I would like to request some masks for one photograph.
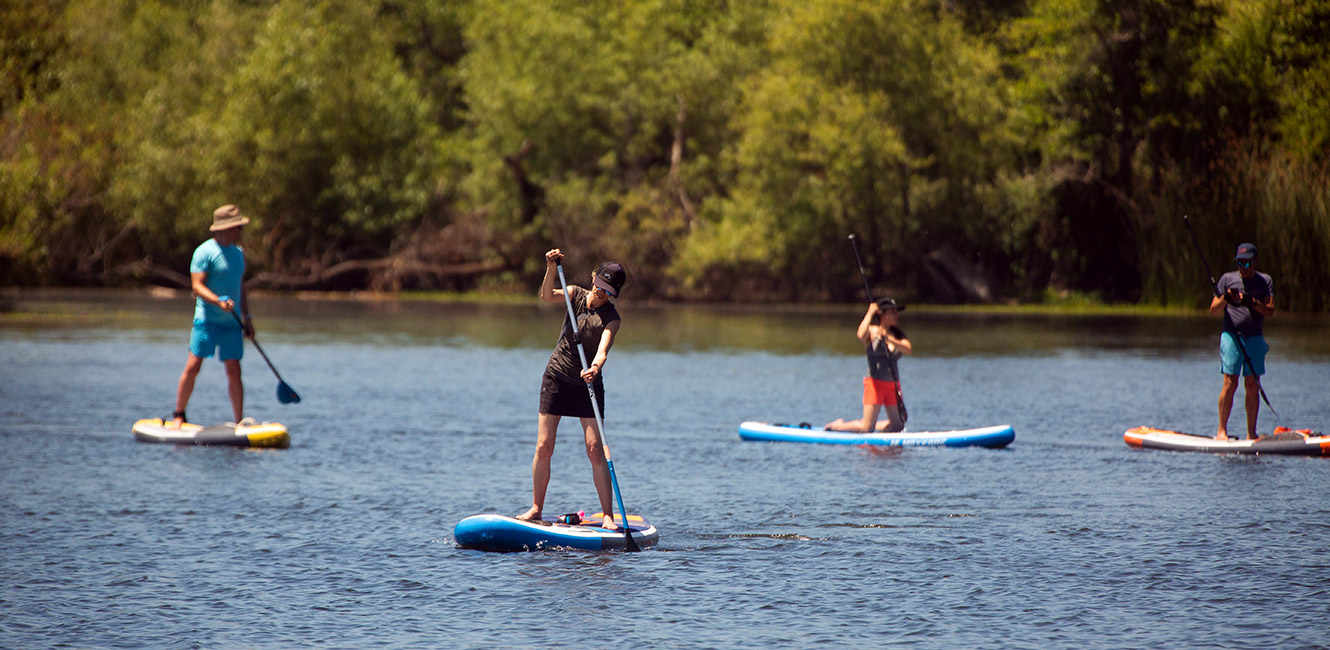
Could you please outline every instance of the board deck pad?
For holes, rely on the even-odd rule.
[[[1124,443],[1139,448],[1178,451],[1195,451],[1213,453],[1266,454],[1324,456],[1330,454],[1330,438],[1310,429],[1293,430],[1287,427],[1278,427],[1270,434],[1265,435],[1256,440],[1232,438],[1222,441],[1209,436],[1174,431],[1145,426],[1128,429],[1124,434]]]
[[[565,515],[544,515],[541,520],[532,522],[544,525],[561,526],[581,526],[598,528],[603,524],[605,517],[604,512],[595,512],[597,513],[583,515],[578,524],[565,524],[558,519]],[[648,524],[642,515],[628,514],[629,527],[634,530],[644,529]],[[613,518],[617,521],[617,517]]]

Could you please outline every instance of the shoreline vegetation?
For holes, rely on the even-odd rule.
[[[612,258],[627,264],[631,297],[682,303],[859,303],[864,293],[846,235],[857,234],[870,284],[912,304],[1056,305],[1062,311],[1106,309],[1095,305],[1185,305],[1201,300],[1206,279],[1180,219],[1189,214],[1210,268],[1224,273],[1239,241],[1258,244],[1260,270],[1272,274],[1281,311],[1330,312],[1330,0],[956,0],[583,1],[435,0],[216,0],[196,4],[147,0],[53,0],[12,3],[0,10],[0,286],[186,286],[190,253],[205,239],[213,208],[233,202],[253,220],[244,237],[252,288],[278,291],[448,292],[517,295],[539,284],[545,250],[560,246],[574,269]]]

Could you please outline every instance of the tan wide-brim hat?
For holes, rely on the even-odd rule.
[[[209,230],[214,232],[242,226],[250,223],[250,219],[243,216],[237,206],[228,204],[217,208],[214,212],[214,221]]]

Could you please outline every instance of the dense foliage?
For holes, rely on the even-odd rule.
[[[630,266],[633,295],[678,299],[854,300],[863,293],[847,234],[857,233],[874,289],[922,300],[1047,300],[1068,292],[1111,300],[1200,305],[1207,282],[1180,220],[1190,214],[1215,272],[1225,271],[1238,241],[1257,242],[1283,308],[1325,312],[1330,302],[1330,0],[766,0],[754,2],[513,0],[53,0],[4,2],[0,4],[0,283],[12,285],[179,282],[217,204],[236,203],[256,221],[245,235],[256,285],[277,288],[424,288],[531,291],[547,246],[566,248],[575,268],[613,257]]]

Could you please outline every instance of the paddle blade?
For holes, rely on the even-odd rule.
[[[640,552],[641,550],[638,544],[631,535],[631,531],[626,521],[624,523],[626,552]]]
[[[277,398],[279,402],[284,404],[297,403],[301,401],[300,397],[289,385],[282,381],[277,387]]]

